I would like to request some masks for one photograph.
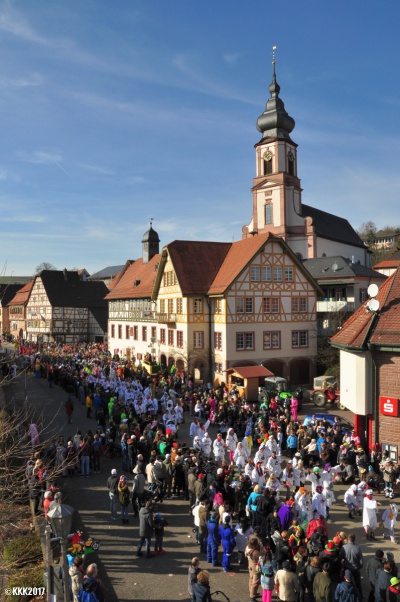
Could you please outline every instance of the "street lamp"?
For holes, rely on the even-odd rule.
[[[66,542],[68,534],[71,532],[74,509],[70,506],[65,504],[57,504],[55,507],[48,511],[47,516],[53,531],[56,536],[60,538],[61,548],[61,556],[63,576],[64,602],[70,602],[69,577],[68,562],[66,552]]]

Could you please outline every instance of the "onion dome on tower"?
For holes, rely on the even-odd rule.
[[[273,61],[273,72],[272,81],[269,87],[269,91],[271,95],[266,104],[265,111],[257,118],[257,128],[262,134],[263,138],[268,137],[283,139],[290,139],[290,134],[295,126],[295,122],[293,118],[289,116],[285,109],[283,101],[279,97],[280,87],[276,80],[276,76],[275,61]]]
[[[144,235],[142,241],[142,259],[143,263],[147,263],[151,260],[153,256],[159,253],[159,246],[160,240],[158,234],[152,227],[152,222],[150,222],[150,227],[148,231]]]

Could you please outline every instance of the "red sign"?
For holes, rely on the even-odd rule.
[[[396,398],[384,396],[380,396],[380,414],[388,416],[392,416],[397,417],[399,416],[399,400]]]

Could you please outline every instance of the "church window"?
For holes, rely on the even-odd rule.
[[[291,151],[289,151],[288,156],[288,174],[294,176],[295,174],[295,160],[294,153]]]
[[[268,175],[272,174],[272,156],[270,160],[266,160],[264,157],[264,175]]]
[[[266,225],[271,224],[273,224],[273,208],[272,203],[267,203],[265,206],[265,223]]]

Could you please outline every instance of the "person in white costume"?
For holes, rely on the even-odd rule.
[[[265,444],[263,443],[262,442],[258,450],[255,455],[254,459],[255,463],[261,462],[263,468],[265,468],[267,460],[267,455],[265,452]]]
[[[231,465],[233,465],[233,460],[234,452],[235,452],[238,441],[237,435],[236,434],[233,428],[229,428],[226,438],[226,444],[229,455],[229,460]]]
[[[395,543],[394,528],[397,518],[398,508],[396,504],[391,502],[389,508],[384,511],[382,515],[382,520],[384,528],[384,532],[383,536],[384,538],[389,537],[392,543]]]
[[[266,466],[267,471],[268,470],[269,474],[273,474],[279,479],[282,469],[281,467],[282,459],[280,456],[277,456],[276,452],[273,452],[271,457],[268,460]]]
[[[214,440],[213,445],[213,451],[215,459],[215,460],[219,465],[225,458],[225,453],[226,445],[222,437],[221,433],[218,433],[217,438]]]
[[[245,449],[242,443],[243,442],[238,442],[236,449],[234,453],[233,460],[237,467],[239,476],[240,476],[246,464],[246,462],[248,455],[247,449]]]
[[[317,515],[321,515],[325,518],[327,518],[327,502],[325,494],[323,493],[323,489],[322,485],[317,485],[316,490],[312,497],[312,511],[317,513]]]
[[[207,432],[204,436],[201,443],[202,445],[202,452],[204,456],[208,459],[211,453],[212,447],[212,441]]]
[[[366,538],[370,540],[375,538],[374,532],[377,527],[377,518],[378,508],[381,504],[374,499],[372,490],[367,490],[364,500],[363,511],[363,526],[366,534]]]
[[[348,517],[352,519],[354,518],[353,512],[358,511],[357,490],[357,485],[353,483],[346,491],[344,495],[344,503],[346,504],[348,511]]]

